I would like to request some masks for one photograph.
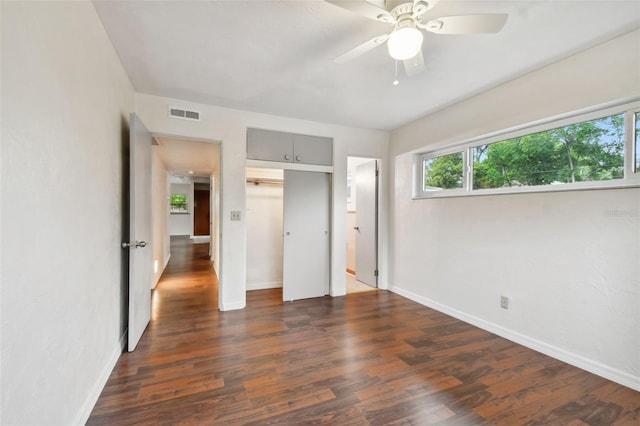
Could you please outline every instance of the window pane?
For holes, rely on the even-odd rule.
[[[624,113],[520,137],[487,145],[478,146],[473,148],[474,169],[473,174],[473,189],[560,184],[585,181],[598,181],[623,178],[624,158]]]
[[[640,113],[636,113],[635,116],[635,171],[636,173],[640,172]]]
[[[424,183],[423,187],[425,191],[462,188],[463,186],[463,152],[451,154],[427,159],[423,160],[423,169]]]
[[[188,212],[187,203],[187,194],[171,194],[170,208],[170,212],[175,213],[179,213]]]

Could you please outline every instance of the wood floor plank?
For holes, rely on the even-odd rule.
[[[369,291],[336,298],[327,297],[283,303],[281,289],[248,291],[246,310],[219,313],[217,280],[208,257],[208,244],[192,244],[189,239],[172,239],[172,258],[152,298],[152,319],[135,352],[122,354],[90,417],[88,425],[395,425],[536,425],[540,424],[585,425],[640,425],[640,393],[548,357],[389,292]]]

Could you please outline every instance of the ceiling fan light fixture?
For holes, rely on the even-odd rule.
[[[414,57],[421,49],[423,40],[423,36],[421,31],[414,27],[404,27],[393,32],[390,36],[387,43],[390,56],[397,60],[405,60]]]

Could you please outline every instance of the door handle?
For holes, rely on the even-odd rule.
[[[122,248],[142,248],[146,247],[147,243],[144,241],[135,241],[135,243],[125,242],[124,241],[121,245]]]
[[[359,231],[359,227],[358,226],[354,226],[353,229]]]

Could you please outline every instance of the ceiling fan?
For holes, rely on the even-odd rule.
[[[427,12],[437,4],[439,0],[386,1],[378,1],[378,3],[393,6],[389,11],[365,0],[324,0],[330,3],[365,17],[392,25],[393,29],[390,33],[377,36],[365,42],[334,59],[334,62],[341,64],[349,61],[365,53],[386,42],[390,56],[395,59],[403,62],[406,74],[410,76],[417,74],[424,70],[424,60],[422,54],[423,30],[438,34],[472,34],[497,33],[502,29],[507,20],[508,14],[490,14],[450,16],[424,21]]]

